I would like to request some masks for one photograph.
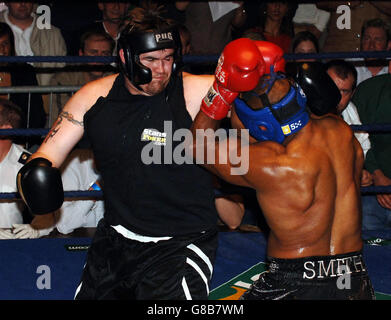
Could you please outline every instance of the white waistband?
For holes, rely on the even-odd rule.
[[[168,240],[172,238],[168,236],[164,237],[156,237],[144,236],[133,232],[127,229],[120,225],[115,225],[117,226],[112,226],[115,230],[126,238],[133,240],[135,240],[141,242],[156,242],[164,240]]]

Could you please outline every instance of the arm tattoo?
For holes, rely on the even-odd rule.
[[[56,121],[47,135],[44,141],[45,144],[49,139],[53,138],[55,134],[59,131],[60,127],[61,122],[62,124],[63,119],[65,119],[69,121],[73,124],[77,125],[81,127],[84,127],[84,125],[82,121],[75,120],[73,115],[68,112],[64,111],[62,111],[59,115]]]
[[[65,111],[62,111],[59,116],[59,117],[64,118],[74,124],[79,126],[84,127],[83,121],[81,121],[75,120],[73,115]]]

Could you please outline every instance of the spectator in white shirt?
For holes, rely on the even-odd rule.
[[[8,9],[0,13],[0,21],[5,22],[10,26],[13,31],[15,38],[15,47],[16,55],[47,56],[66,56],[66,45],[60,30],[56,27],[50,24],[50,28],[37,27],[37,18],[33,11],[34,7],[34,3],[30,2],[6,2]],[[45,73],[41,73],[37,75],[39,85],[48,85],[52,74]],[[34,63],[34,67],[60,67],[64,66],[64,63]]]
[[[96,227],[99,220],[103,217],[104,207],[103,200],[91,199],[76,200],[74,199],[66,199],[60,209],[54,213],[54,219],[52,214],[35,216],[30,224],[14,224],[12,234],[14,239],[34,238],[38,238],[49,234],[55,227],[60,234],[69,234],[78,228],[87,227]],[[99,175],[96,171],[93,158],[92,151],[88,149],[75,149],[65,162],[61,168],[63,185],[64,191],[89,190],[97,190],[96,186],[99,184]]]
[[[341,99],[337,107],[338,112],[344,120],[346,122],[350,125],[362,125],[357,109],[351,100],[357,83],[357,75],[355,67],[349,62],[342,60],[331,60],[326,65],[327,72],[339,89],[341,94]],[[361,145],[365,156],[371,146],[368,133],[364,132],[359,132],[355,131],[355,136]],[[361,186],[367,186],[372,184],[372,175],[364,168],[362,177]]]
[[[0,12],[0,22],[5,22],[10,26],[14,34],[15,40],[15,50],[17,56],[65,56],[67,53],[66,43],[59,29],[53,25],[45,26],[38,25],[37,20],[37,16],[33,12],[36,5],[32,2],[6,2],[8,9]],[[66,64],[62,62],[35,62],[31,64],[36,68],[38,85],[45,86],[49,85],[50,81],[55,72],[47,72],[46,68],[62,68]],[[49,114],[50,106],[49,95],[43,95],[44,106],[46,114]]]
[[[17,192],[16,181],[16,177],[17,173],[27,160],[30,154],[19,145],[15,144],[11,139],[10,136],[1,136],[0,141],[0,192],[3,193]],[[0,239],[12,238],[13,234],[9,231],[13,224],[23,223],[23,211],[25,207],[22,201],[0,200]],[[2,98],[0,98],[0,129],[15,129],[20,128],[23,120],[23,113],[21,109],[10,101]]]

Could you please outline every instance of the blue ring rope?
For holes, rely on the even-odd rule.
[[[48,133],[50,129],[46,128],[37,128],[39,129],[31,128],[25,128],[21,129],[0,129],[0,136],[44,136]],[[363,125],[350,125],[353,131],[378,132],[391,132],[391,124],[387,123],[382,124],[378,123],[377,124]]]
[[[91,190],[93,191],[81,190],[76,190],[72,191],[64,191],[64,199],[83,198],[87,198],[92,199],[99,198],[103,198],[103,191]],[[361,187],[361,194],[391,194],[391,186],[371,186],[367,187]],[[222,197],[231,194],[235,194],[243,192],[243,188],[236,188],[233,185],[228,192],[222,192],[221,190],[217,189],[214,190],[216,198]],[[6,193],[0,193],[0,200],[22,200],[18,192],[8,192]]]
[[[17,63],[23,62],[25,63],[29,62],[36,63],[44,62],[55,63],[90,63],[88,62],[112,63],[118,61],[118,57],[114,56],[46,56],[0,56],[0,62]],[[337,52],[297,54],[284,54],[285,60],[314,59],[318,60],[327,59],[352,59],[375,58],[391,58],[391,51],[362,51],[358,52]],[[217,62],[219,55],[185,55],[183,58],[184,63]]]

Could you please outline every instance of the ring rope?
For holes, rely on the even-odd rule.
[[[108,64],[119,61],[117,56],[101,56],[97,57],[91,56],[0,56],[0,62],[11,63],[19,63],[23,62],[40,63],[44,62],[53,63],[89,63],[93,62],[106,63]],[[346,59],[381,58],[391,58],[391,51],[362,51],[358,52],[354,52],[338,52],[316,53],[284,54],[283,56],[286,61],[304,59],[314,59],[318,60],[327,59]],[[183,63],[194,63],[213,62],[217,62],[219,55],[187,55],[183,56]]]
[[[103,198],[103,191],[91,190],[92,191],[84,190],[75,190],[71,191],[64,191],[64,199],[88,200],[84,198],[92,199],[98,199]],[[361,194],[391,194],[391,186],[370,186],[366,187],[361,187]],[[224,196],[232,194],[237,194],[243,192],[243,188],[237,188],[236,189],[234,185],[229,191],[222,191],[218,189],[214,189],[215,198],[225,197]],[[7,192],[5,193],[0,193],[0,200],[22,200],[18,192]],[[78,198],[82,198],[84,199],[76,199]]]
[[[24,128],[22,129],[0,129],[0,136],[39,136],[46,135],[50,129],[46,128]],[[376,124],[360,125],[350,125],[353,131],[357,131],[374,132],[374,133],[379,132],[391,132],[391,124],[387,123],[374,123]]]

